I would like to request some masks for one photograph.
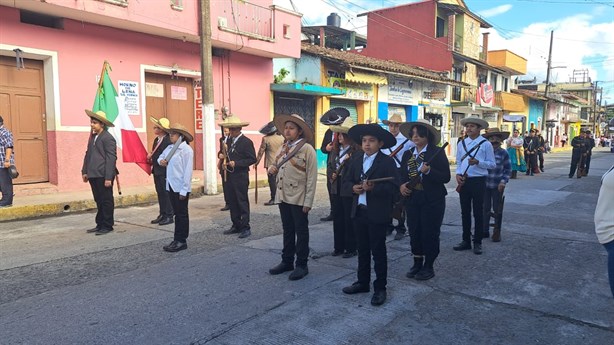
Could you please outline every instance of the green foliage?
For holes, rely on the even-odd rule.
[[[281,68],[278,73],[278,74],[274,76],[274,83],[276,84],[281,83],[290,72],[290,71],[284,68]]]

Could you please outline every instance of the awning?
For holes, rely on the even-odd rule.
[[[345,74],[345,79],[348,81],[360,83],[371,84],[383,85],[387,85],[387,77],[383,75],[372,74],[354,71],[347,71]]]
[[[501,108],[496,106],[490,107],[481,106],[477,104],[474,102],[452,102],[451,104],[451,108],[455,109],[462,108],[467,108],[472,110],[475,111],[475,110],[489,112],[495,112],[503,110]]]
[[[280,92],[300,94],[316,95],[320,96],[343,95],[345,92],[341,89],[332,87],[328,87],[317,85],[297,83],[288,83],[278,84],[272,83],[274,84],[270,84],[270,90]]]
[[[495,105],[501,108],[505,111],[516,112],[524,112],[528,107],[523,96],[518,94],[514,94],[505,92],[495,92]]]
[[[524,115],[503,115],[503,121],[510,122],[522,122],[525,117]]]

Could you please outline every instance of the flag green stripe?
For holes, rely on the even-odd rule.
[[[109,121],[114,122],[118,116],[119,112],[118,106],[116,100],[117,92],[113,84],[108,75],[108,73],[104,73],[103,78],[102,86],[98,88],[97,94],[95,100],[92,110],[94,112],[99,111],[103,111]]]

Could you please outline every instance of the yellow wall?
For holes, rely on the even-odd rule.
[[[527,70],[527,60],[512,52],[508,50],[499,50],[495,51],[488,51],[488,64],[498,67],[506,67],[518,72],[517,75],[522,75],[526,74]]]

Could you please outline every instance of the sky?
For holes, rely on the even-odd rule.
[[[614,0],[464,0],[467,7],[474,13],[479,15],[494,27],[485,30],[489,32],[489,50],[507,49],[527,59],[528,74],[519,78],[525,80],[536,78],[537,82],[544,82],[546,77],[550,32],[554,32],[550,81],[555,82],[568,82],[573,75],[574,71],[587,70],[591,80],[603,89],[602,104],[614,104]],[[357,17],[357,14],[380,8],[396,6],[417,1],[413,0],[273,0],[276,5],[291,9],[303,14],[303,25],[324,25],[329,14],[336,11],[341,17],[341,27],[367,34],[366,17]]]

